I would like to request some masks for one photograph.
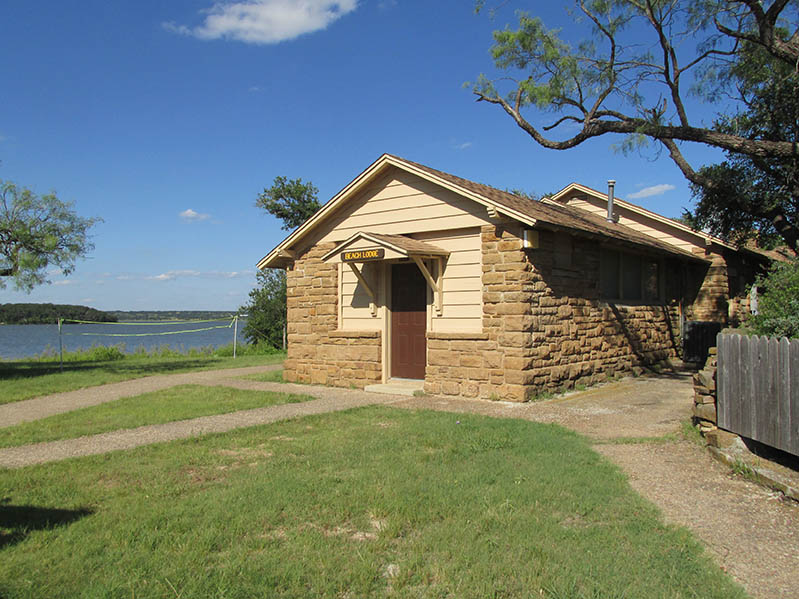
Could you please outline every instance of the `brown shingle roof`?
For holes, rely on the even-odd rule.
[[[403,162],[427,173],[480,196],[499,206],[504,207],[536,221],[538,226],[547,226],[558,229],[568,229],[576,233],[596,237],[610,238],[623,243],[647,247],[660,253],[666,253],[700,261],[704,259],[691,253],[660,241],[624,225],[609,222],[601,217],[579,210],[563,206],[556,206],[517,196],[490,186],[475,182],[395,156],[391,156],[396,160]]]
[[[408,253],[434,255],[438,254],[445,255],[450,254],[446,250],[425,242],[413,239],[403,235],[382,234],[367,232],[366,234],[371,237],[404,250]]]

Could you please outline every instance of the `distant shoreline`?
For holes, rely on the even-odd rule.
[[[143,321],[157,322],[161,321],[190,320],[231,319],[236,315],[236,311],[159,311],[155,310],[147,311],[120,311],[110,310],[105,313],[116,317],[120,321],[134,322]]]

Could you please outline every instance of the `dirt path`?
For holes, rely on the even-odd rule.
[[[685,440],[664,441],[652,439],[677,432],[690,413],[693,391],[689,375],[676,375],[667,377],[631,379],[558,399],[528,404],[514,404],[432,398],[415,398],[392,404],[396,406],[476,413],[490,416],[523,418],[534,421],[559,423],[593,439],[597,450],[623,469],[634,489],[661,509],[667,522],[687,527],[700,539],[717,562],[755,598],[799,598],[799,506],[762,487],[730,474],[729,469],[712,458],[706,448]],[[697,588],[697,596],[702,596],[702,590]]]
[[[371,394],[360,391],[311,387],[300,385],[283,385],[242,380],[241,388],[298,392],[318,396],[314,400],[301,403],[285,404],[141,427],[64,440],[0,449],[0,468],[15,468],[61,460],[73,457],[93,455],[132,448],[155,443],[186,438],[264,424],[303,416],[330,412],[379,403],[387,403],[398,400],[396,396]]]
[[[219,380],[282,369],[282,364],[269,365],[230,369],[213,370],[151,376],[59,393],[17,402],[0,405],[0,428],[12,426],[23,422],[36,420],[56,414],[67,412],[149,392],[157,391],[179,385],[190,384],[215,385]]]

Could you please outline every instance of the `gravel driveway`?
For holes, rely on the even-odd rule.
[[[781,496],[730,474],[728,468],[715,461],[703,447],[673,435],[690,413],[693,391],[689,375],[675,375],[625,380],[551,400],[525,404],[456,399],[432,396],[410,398],[328,387],[258,382],[239,378],[243,375],[275,369],[278,365],[221,371],[211,371],[151,377],[0,406],[0,423],[11,417],[20,422],[180,384],[224,385],[239,388],[299,393],[314,396],[314,401],[258,409],[119,431],[70,440],[0,450],[0,467],[12,467],[98,453],[311,414],[381,403],[404,409],[430,409],[562,424],[594,440],[595,448],[625,471],[633,488],[661,508],[667,522],[688,527],[703,542],[715,560],[755,598],[799,598],[799,505],[781,500]]]

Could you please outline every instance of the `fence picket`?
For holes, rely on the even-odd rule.
[[[778,354],[778,371],[777,375],[778,391],[777,403],[778,417],[778,422],[777,439],[780,446],[790,445],[790,411],[791,399],[790,395],[791,391],[790,380],[790,343],[788,339],[784,337],[779,341]]]
[[[728,397],[736,387],[735,367],[737,350],[734,336],[718,334],[717,339],[717,398]],[[740,420],[736,412],[737,402],[718,400],[717,405],[717,421],[719,426],[726,429],[738,428]]]
[[[790,438],[787,444],[787,451],[795,455],[799,455],[799,340],[793,340],[790,344],[790,382],[789,433]]]
[[[720,427],[745,437],[753,439],[799,456],[799,340],[771,339],[764,337],[745,337],[738,335],[719,335],[717,339],[718,352],[717,387],[717,401],[718,423]]]

